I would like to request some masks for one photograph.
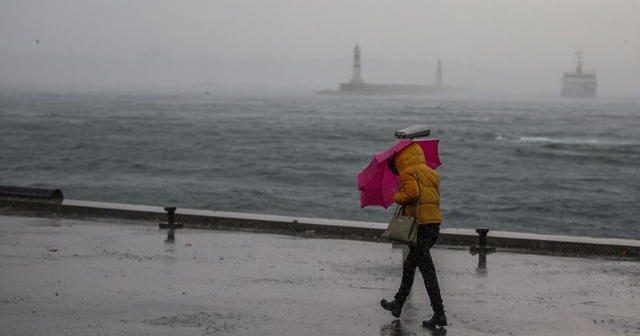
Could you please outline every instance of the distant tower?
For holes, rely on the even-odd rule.
[[[442,70],[441,61],[439,58],[438,61],[436,73],[436,78],[435,85],[438,87],[442,87],[444,86],[443,79],[443,74]]]
[[[361,52],[358,44],[354,47],[353,64],[353,73],[351,81],[352,84],[358,84],[363,83],[363,81],[361,75]]]
[[[576,63],[577,63],[576,74],[582,74],[583,72],[583,55],[582,51],[577,51],[576,53],[575,51]]]

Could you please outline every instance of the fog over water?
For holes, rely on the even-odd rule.
[[[640,19],[640,2],[632,0],[559,0],[527,1],[494,0],[412,1],[393,2],[372,0],[336,1],[284,0],[260,1],[116,1],[46,0],[22,1],[3,0],[0,4],[0,86],[52,86],[76,88],[102,88],[128,90],[139,87],[180,88],[198,84],[297,88],[305,90],[335,89],[339,83],[350,79],[352,49],[357,43],[362,47],[363,77],[367,83],[433,84],[437,60],[442,58],[446,84],[471,85],[480,93],[558,95],[562,72],[574,70],[574,51],[583,50],[585,57],[585,68],[598,74],[600,96],[640,96]]]

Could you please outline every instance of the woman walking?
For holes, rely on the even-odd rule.
[[[387,161],[394,174],[399,175],[401,184],[400,189],[394,196],[394,202],[400,205],[405,205],[405,215],[418,213],[418,223],[417,246],[410,246],[410,250],[403,264],[403,274],[400,287],[393,301],[382,300],[381,304],[383,308],[391,312],[393,316],[397,318],[401,315],[402,308],[409,294],[413,284],[416,268],[421,272],[434,314],[431,319],[423,321],[423,327],[432,328],[439,326],[446,326],[447,322],[435,268],[430,252],[431,247],[435,244],[438,238],[441,221],[439,182],[439,177],[436,171],[426,165],[424,153],[418,143],[412,143]]]

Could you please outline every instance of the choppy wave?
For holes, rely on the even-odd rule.
[[[517,140],[521,142],[540,143],[562,144],[573,145],[615,145],[623,146],[632,145],[639,145],[631,141],[619,140],[615,140],[607,139],[609,140],[594,138],[575,138],[571,137],[561,138],[544,137],[528,136],[523,136]]]

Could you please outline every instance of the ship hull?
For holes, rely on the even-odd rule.
[[[595,76],[588,76],[590,77],[582,76],[581,77],[575,76],[564,76],[562,83],[561,96],[565,97],[578,98],[593,98],[597,97],[597,82]]]

